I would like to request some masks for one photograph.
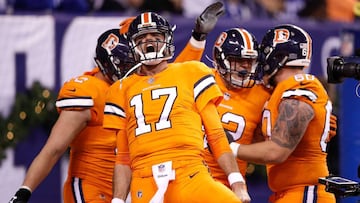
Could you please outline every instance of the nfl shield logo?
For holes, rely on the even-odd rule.
[[[137,196],[138,198],[142,198],[143,194],[143,192],[141,191],[137,191]]]
[[[160,172],[164,172],[165,170],[165,165],[164,164],[160,164],[158,167],[158,171]]]

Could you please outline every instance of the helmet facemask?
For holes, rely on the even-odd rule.
[[[131,48],[134,54],[137,58],[137,60],[146,65],[156,65],[160,63],[161,61],[171,59],[173,55],[170,54],[174,48],[173,45],[169,44],[168,42],[170,37],[165,34],[161,33],[163,37],[164,35],[164,40],[154,39],[156,40],[142,41],[136,44],[136,39],[132,40],[132,44],[136,45],[135,46]],[[150,32],[150,31],[147,33],[159,33],[157,32]]]
[[[117,80],[122,78],[123,77],[124,77],[134,64],[134,60],[132,55],[130,51],[128,46],[120,43],[112,50],[111,51],[109,55],[109,62],[110,60],[113,66],[116,71],[116,76]]]
[[[257,63],[256,58],[241,58],[237,56],[230,56],[224,59],[224,67],[218,66],[216,66],[221,76],[225,81],[227,84],[233,88],[250,88],[254,86],[256,82],[257,77]]]

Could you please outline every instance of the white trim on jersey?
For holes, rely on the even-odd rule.
[[[306,199],[305,200],[304,202],[307,203],[312,203],[317,202],[315,196],[316,191],[315,188],[317,188],[313,185],[309,186],[307,186],[305,190],[305,194],[304,194]]]
[[[117,115],[117,116],[125,118],[126,117],[126,113],[120,108],[115,105],[107,103],[105,106],[104,111],[105,114],[110,114]]]
[[[289,90],[285,91],[282,95],[282,98],[288,98],[292,96],[304,96],[308,98],[313,102],[315,102],[317,99],[318,98],[317,95],[312,92],[312,91],[300,89],[296,89],[294,90]]]
[[[94,106],[94,102],[92,98],[90,97],[86,97],[88,98],[64,98],[56,101],[56,107],[60,108],[73,107],[90,107]]]
[[[201,79],[198,84],[197,83],[195,87],[194,88],[194,99],[196,100],[197,97],[207,88],[211,85],[216,83],[214,77],[210,75],[208,76],[207,76]]]
[[[74,177],[72,183],[73,188],[73,192],[75,200],[76,203],[83,203],[84,201],[83,202],[82,190],[81,179],[80,179],[76,177]]]

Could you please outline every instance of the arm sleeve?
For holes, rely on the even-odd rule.
[[[116,164],[130,165],[130,155],[128,145],[128,143],[125,130],[119,130],[117,133],[117,149],[116,160]]]
[[[104,128],[115,129],[126,129],[126,121],[125,119],[126,117],[125,110],[121,107],[125,105],[124,104],[125,100],[123,96],[123,92],[119,90],[120,82],[118,81],[111,86],[107,92],[105,102],[104,114],[103,125]]]
[[[217,160],[222,154],[227,152],[231,152],[228,141],[226,137],[226,135],[221,123],[220,118],[217,111],[216,105],[212,102],[210,101],[202,110],[200,113],[205,129],[205,131],[207,135],[207,139],[211,149],[213,150],[213,154]]]

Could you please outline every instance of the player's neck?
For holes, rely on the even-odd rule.
[[[139,75],[152,76],[166,69],[168,65],[167,61],[163,61],[156,65],[145,65],[143,64],[139,70]]]
[[[302,74],[304,72],[300,69],[284,68],[283,68],[279,70],[275,76],[275,80],[277,84],[278,83],[284,80],[288,79],[288,78],[298,74]]]
[[[101,71],[97,72],[94,76],[108,83],[108,84],[112,84],[113,82],[106,76],[101,72],[99,72]]]

